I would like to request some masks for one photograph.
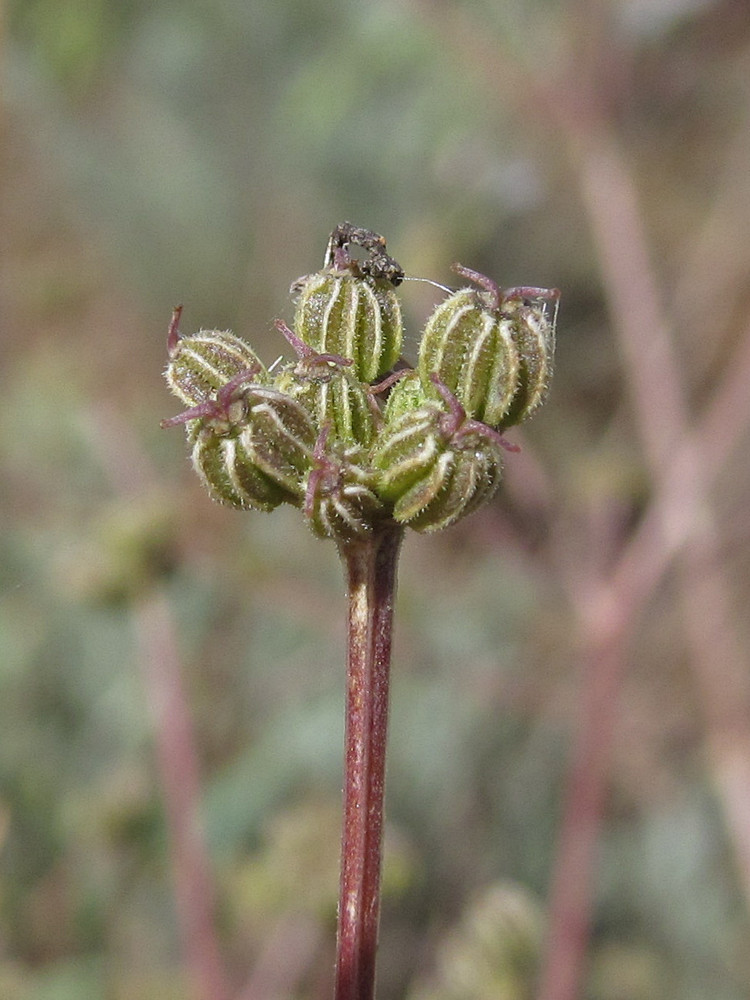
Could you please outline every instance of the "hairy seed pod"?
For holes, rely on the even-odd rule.
[[[203,425],[196,428],[193,433],[192,463],[199,477],[212,498],[218,502],[240,509],[270,511],[285,501],[291,501],[288,493],[261,470],[254,462],[241,435],[217,435],[210,426]]]
[[[508,299],[504,308],[505,315],[501,324],[509,329],[511,339],[517,347],[520,364],[516,391],[504,416],[494,424],[500,430],[520,423],[528,418],[546,399],[553,370],[555,339],[555,323],[548,318],[544,307],[537,304],[526,304],[522,300]]]
[[[282,369],[273,381],[274,387],[295,399],[307,410],[318,428],[330,423],[332,437],[348,445],[358,445],[369,447],[375,435],[375,421],[374,406],[365,387],[352,376],[346,367],[319,354],[298,360]]]
[[[298,294],[293,328],[299,338],[317,352],[342,356],[353,361],[353,375],[364,383],[373,382],[392,367],[400,356],[403,334],[400,304],[392,286],[385,281],[330,268],[301,279],[292,287]]]
[[[468,415],[494,427],[503,427],[524,420],[545,398],[551,370],[554,347],[554,321],[550,322],[543,306],[527,304],[529,299],[557,301],[559,294],[554,290],[525,288],[502,290],[492,280],[455,264],[456,272],[476,282],[480,288],[463,288],[453,293],[437,307],[427,322],[421,342],[418,368],[425,386],[433,372],[454,393]]]
[[[329,440],[330,424],[323,428],[316,444],[314,464],[309,474],[303,511],[313,533],[322,538],[329,537],[339,541],[368,535],[376,522],[386,514],[385,508],[373,489],[375,476],[366,463],[367,453],[359,447],[346,447]]]
[[[375,416],[365,388],[344,369],[333,365],[313,366],[298,363],[282,370],[274,381],[274,386],[300,402],[312,417],[316,426],[322,426],[331,422],[333,437],[347,444],[369,447],[375,435]]]
[[[169,359],[165,373],[165,377],[172,391],[188,406],[196,406],[214,398],[221,387],[241,373],[251,371],[255,373],[257,381],[262,381],[265,370],[259,358],[247,343],[229,332],[202,330],[196,334],[181,337],[177,330],[182,308],[178,307],[174,312],[168,335],[168,349]]]
[[[373,453],[373,464],[379,473],[377,492],[383,499],[393,504],[393,518],[421,532],[433,532],[448,526],[470,513],[493,496],[499,484],[502,470],[502,449],[509,447],[497,433],[478,421],[468,418],[456,399],[436,378],[433,382],[450,409],[446,412],[433,403],[405,413],[385,429]]]
[[[240,435],[255,465],[288,493],[290,503],[300,503],[304,493],[302,481],[312,462],[316,436],[316,428],[307,411],[299,402],[271,387],[255,386],[248,408],[247,425]]]
[[[432,398],[427,396],[418,371],[411,370],[404,373],[391,389],[383,413],[383,418],[387,425],[395,423],[404,414],[420,408],[431,402]]]
[[[174,418],[163,422],[163,426],[186,423],[194,467],[212,497],[220,502],[243,509],[270,510],[284,501],[301,507],[304,496],[304,480],[313,460],[315,430],[309,415],[298,402],[270,387],[249,383],[247,374],[241,374],[220,389],[216,398],[194,407]]]

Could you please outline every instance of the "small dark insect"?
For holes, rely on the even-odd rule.
[[[324,266],[355,270],[364,276],[385,280],[395,286],[399,285],[404,279],[404,271],[398,262],[386,253],[386,239],[373,231],[355,226],[348,222],[343,222],[332,231],[326,251]],[[351,257],[348,250],[349,246],[356,246],[368,252],[370,258],[360,261]]]

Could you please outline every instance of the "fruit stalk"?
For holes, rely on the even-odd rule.
[[[389,522],[374,529],[371,535],[338,544],[346,575],[349,603],[345,751],[344,807],[334,1000],[373,1000],[380,900],[381,865],[389,680],[393,613],[397,562],[404,529]]]

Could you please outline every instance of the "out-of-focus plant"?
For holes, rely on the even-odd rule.
[[[269,316],[331,214],[377,220],[419,272],[436,276],[450,254],[513,283],[538,274],[566,289],[566,351],[556,376],[555,406],[524,432],[524,455],[507,462],[502,491],[475,518],[433,538],[411,532],[400,571],[399,644],[406,669],[396,671],[389,776],[390,816],[429,860],[423,881],[387,913],[379,990],[400,998],[440,926],[453,926],[466,893],[508,876],[548,898],[547,967],[574,973],[549,976],[548,996],[741,998],[746,995],[750,854],[746,849],[747,679],[743,624],[715,614],[717,574],[740,613],[748,586],[746,527],[749,340],[748,5],[730,0],[376,4],[134,0],[124,4],[10,0],[5,18],[3,265],[2,559],[0,745],[4,847],[0,877],[0,996],[135,994],[131,978],[150,966],[161,982],[141,998],[181,994],[190,949],[174,945],[180,914],[165,883],[171,862],[155,748],[164,727],[145,713],[131,643],[145,571],[159,571],[161,542],[138,500],[128,514],[120,487],[102,483],[102,465],[134,469],[121,447],[128,442],[158,466],[150,487],[179,475],[180,451],[154,430],[163,406],[158,371],[160,309],[190,288],[190,309],[221,326],[253,323],[253,344],[271,359]],[[236,872],[258,843],[260,824],[314,780],[339,787],[336,559],[310,536],[288,546],[298,512],[285,503],[272,518],[236,518],[186,488],[169,513],[179,553],[163,589],[177,621],[200,767],[208,839],[226,901]],[[669,425],[672,378],[657,347],[671,328],[689,419],[678,434]],[[258,949],[222,911],[221,944],[246,972]],[[91,439],[103,430],[93,399],[120,413],[120,430],[92,461]],[[636,429],[683,443],[650,464]],[[412,284],[403,296],[406,319],[428,312],[429,287]],[[145,560],[128,548],[130,514],[147,528]],[[717,517],[714,555],[691,544],[708,524],[706,509]],[[627,399],[627,381],[636,371],[656,381],[656,391]],[[101,837],[97,813],[116,803],[118,837]],[[676,605],[685,580],[697,595],[687,616]],[[698,505],[689,479],[705,479]]]
[[[509,884],[498,884],[490,887],[468,903],[458,924],[442,935],[437,947],[437,967],[430,977],[418,983],[409,994],[410,1000],[532,1000],[539,953],[541,947],[543,920],[538,902],[523,888]]]
[[[379,910],[389,673],[397,560],[405,528],[428,534],[452,525],[488,501],[499,487],[503,450],[518,451],[499,432],[526,419],[546,397],[552,365],[559,292],[535,287],[500,288],[493,280],[457,264],[453,270],[473,284],[450,294],[426,322],[416,370],[402,358],[403,323],[395,289],[406,277],[379,234],[344,223],[331,232],[322,271],[296,280],[294,330],[279,321],[276,325],[295,351],[296,359],[274,370],[265,367],[253,349],[232,334],[212,330],[180,336],[181,307],[176,308],[168,334],[167,382],[188,409],[162,425],[185,424],[195,469],[213,499],[241,510],[269,511],[286,502],[299,509],[315,535],[335,541],[345,570],[349,598],[344,809],[337,941],[335,1000],[370,1000],[374,996]]]

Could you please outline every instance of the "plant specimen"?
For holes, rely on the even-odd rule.
[[[275,323],[296,357],[271,372],[249,345],[229,332],[205,331],[186,336],[179,335],[180,308],[175,309],[168,335],[167,382],[188,408],[162,425],[185,424],[195,469],[213,499],[240,509],[269,511],[285,502],[298,508],[315,535],[335,541],[345,571],[349,601],[343,833],[339,900],[335,1000],[373,1000],[378,926],[389,674],[397,560],[405,529],[428,533],[450,526],[492,498],[501,480],[504,452],[517,450],[501,433],[530,416],[545,399],[552,370],[558,291],[526,286],[504,289],[480,273],[455,264],[454,271],[471,284],[450,293],[427,320],[415,369],[402,358],[403,322],[396,289],[405,276],[379,234],[344,223],[331,232],[322,270],[298,279],[291,287],[297,303],[292,330],[279,320]]]

